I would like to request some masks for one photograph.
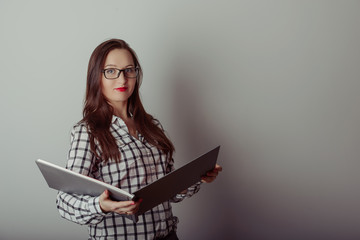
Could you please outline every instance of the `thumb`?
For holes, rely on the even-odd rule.
[[[109,193],[107,189],[99,196],[99,203],[101,210],[105,213],[108,211],[105,209],[106,205],[104,202],[105,201],[109,198]]]
[[[108,198],[109,198],[109,191],[106,189],[100,196],[101,199],[104,200]]]

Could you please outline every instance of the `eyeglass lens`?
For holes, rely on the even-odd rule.
[[[123,72],[125,77],[128,78],[133,78],[137,77],[138,71],[138,69],[136,68],[117,69],[115,68],[108,68],[104,70],[104,72],[105,78],[110,79],[115,79],[119,77],[121,73],[122,72]]]

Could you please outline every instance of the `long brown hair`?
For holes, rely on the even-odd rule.
[[[83,119],[80,121],[87,125],[90,138],[90,143],[91,151],[105,162],[111,160],[120,161],[120,153],[114,137],[110,131],[111,122],[114,111],[113,107],[109,104],[102,92],[101,80],[103,67],[107,56],[110,51],[114,49],[125,49],[129,51],[133,59],[135,67],[139,68],[139,73],[136,82],[134,91],[128,100],[128,115],[133,117],[137,131],[144,136],[145,140],[158,148],[170,158],[171,158],[174,150],[174,146],[164,133],[163,130],[154,123],[154,118],[146,112],[141,102],[139,94],[139,87],[141,83],[143,74],[141,67],[136,54],[132,48],[124,41],[119,39],[111,39],[102,43],[96,47],[91,56],[89,62],[87,76],[86,94],[83,112]],[[100,147],[100,151],[101,157],[98,153],[98,147]]]

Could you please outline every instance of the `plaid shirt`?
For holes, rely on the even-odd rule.
[[[174,170],[174,163],[173,159],[169,159],[160,150],[146,142],[141,134],[138,135],[139,140],[129,134],[126,125],[121,118],[114,116],[110,127],[110,131],[117,141],[121,155],[121,159],[119,163],[112,161],[105,163],[98,159],[90,150],[90,143],[86,125],[82,124],[78,124],[73,127],[71,134],[71,146],[66,167],[71,170],[94,178],[115,186],[131,193],[143,187],[170,172]],[[139,221],[135,223],[119,214],[113,212],[107,213],[103,213],[100,208],[99,201],[99,197],[94,197],[87,195],[83,195],[69,194],[59,191],[57,197],[56,203],[61,216],[66,219],[82,225],[88,225],[90,239],[152,239],[165,236],[172,231],[176,231],[178,221],[177,217],[173,216],[170,201],[177,202],[191,196],[200,190],[200,183],[198,183],[189,188],[187,194],[179,194],[139,216]],[[96,149],[100,154],[100,148]],[[161,127],[160,122],[157,126]]]

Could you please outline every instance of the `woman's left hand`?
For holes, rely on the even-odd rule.
[[[206,175],[201,178],[201,181],[204,183],[209,183],[213,182],[216,178],[219,172],[222,171],[222,167],[220,165],[216,164],[214,168],[206,173]]]

